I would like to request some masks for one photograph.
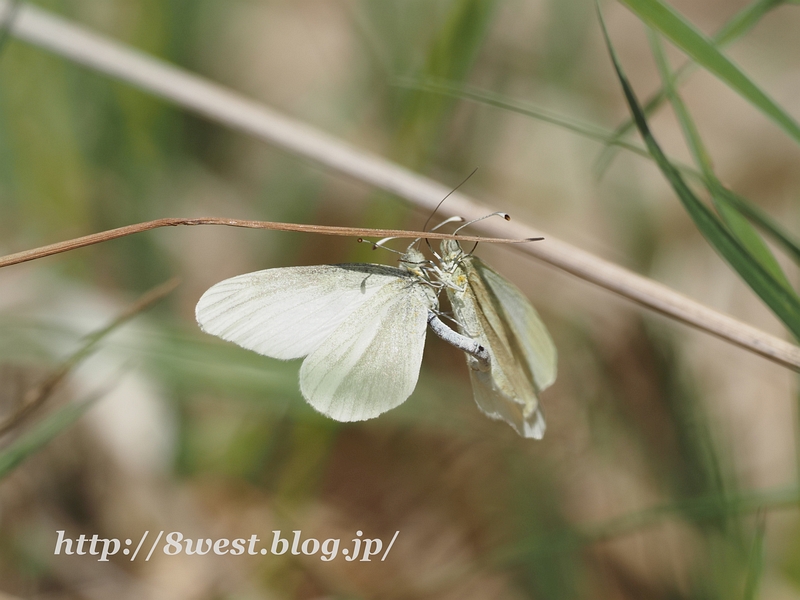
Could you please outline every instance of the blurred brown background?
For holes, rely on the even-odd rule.
[[[0,271],[0,414],[9,414],[25,394],[81,345],[81,337],[104,326],[146,290],[176,274],[183,284],[163,302],[104,339],[100,349],[74,369],[48,408],[113,388],[86,416],[0,481],[0,593],[27,598],[788,598],[800,597],[796,377],[788,370],[636,307],[600,289],[505,249],[480,247],[479,254],[530,296],[560,349],[559,379],[544,396],[549,431],[542,442],[520,439],[509,426],[488,420],[476,409],[461,354],[429,335],[419,386],[405,405],[367,423],[339,424],[312,412],[297,390],[298,361],[280,364],[200,334],[193,320],[193,307],[203,290],[223,278],[262,268],[349,261],[394,262],[393,256],[343,238],[221,228],[163,229]],[[464,83],[611,130],[628,115],[602,40],[593,2],[573,0],[278,1],[268,0],[51,0],[32,3],[221,83],[336,136],[453,186],[478,167],[464,189],[491,208],[650,277],[767,331],[786,337],[783,327],[704,241],[652,162],[621,151],[601,178],[594,168],[601,144],[517,113],[411,89],[406,81],[430,77]],[[4,254],[100,230],[166,216],[216,216],[337,225],[420,228],[427,217],[400,201],[170,106],[132,88],[12,39],[0,49],[0,253]],[[796,232],[799,223],[800,150],[784,133],[713,77],[699,70],[681,89],[724,181]],[[138,540],[144,530],[177,530],[192,538],[234,538],[302,530],[304,537],[399,537],[386,562],[321,562],[317,557],[154,556],[150,562],[53,556],[56,529]],[[777,6],[726,52],[789,112],[798,116],[800,6]],[[644,98],[661,85],[641,24],[623,5],[602,5],[615,46],[637,92]],[[746,5],[744,1],[680,0],[671,4],[709,35]],[[651,120],[656,136],[672,157],[691,161],[672,113],[665,107]],[[674,67],[686,60],[670,47]]]

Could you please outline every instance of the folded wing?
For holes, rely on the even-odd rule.
[[[497,378],[492,378],[490,373],[487,373],[471,370],[470,377],[474,396],[476,403],[483,413],[496,420],[503,420],[509,424],[524,438],[542,439],[546,429],[546,422],[538,398],[534,397],[535,402],[521,400],[517,395],[512,396],[500,390],[497,384]]]
[[[529,301],[516,287],[472,255],[462,259],[461,267],[466,271],[468,287],[462,298],[467,313],[475,315],[470,319],[479,325],[479,340],[488,350],[491,358],[489,371],[474,371],[470,372],[475,400],[481,410],[490,417],[508,422],[519,434],[529,438],[542,439],[546,426],[538,397],[539,393],[554,382],[556,374],[556,351],[549,334]]]
[[[523,357],[532,376],[535,387],[539,393],[549,387],[555,381],[557,373],[557,351],[550,335],[535,309],[525,295],[515,286],[474,256],[473,268],[480,277],[493,297],[492,302],[507,324],[509,340]]]

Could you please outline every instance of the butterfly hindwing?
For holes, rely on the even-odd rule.
[[[509,341],[516,353],[524,358],[536,389],[539,393],[549,387],[555,381],[557,373],[557,351],[550,335],[535,309],[525,295],[516,287],[476,257],[470,257],[470,280],[479,277],[488,293],[488,299],[497,314],[501,315]]]
[[[303,395],[315,409],[339,421],[359,421],[375,417],[404,402],[415,388],[419,374],[426,334],[428,311],[436,302],[435,296],[428,288],[412,281],[397,280],[384,286],[371,300],[350,314],[305,360],[300,371],[300,384]]]

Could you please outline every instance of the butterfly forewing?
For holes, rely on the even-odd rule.
[[[276,268],[245,274],[225,280],[213,286],[203,294],[196,307],[196,318],[203,330],[266,356],[282,359],[298,358],[307,355],[320,345],[347,317],[377,294],[385,285],[407,276],[407,272],[397,268],[366,264],[343,264],[301,267]]]

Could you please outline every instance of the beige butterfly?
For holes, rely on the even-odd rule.
[[[542,439],[546,425],[538,395],[556,379],[557,353],[554,343],[536,311],[521,291],[471,253],[465,253],[457,240],[444,240],[441,245],[440,265],[436,272],[448,295],[459,330],[465,336],[474,340],[485,349],[489,357],[488,363],[468,354],[467,358],[475,401],[480,409],[489,417],[506,421],[521,435],[527,438]]]

